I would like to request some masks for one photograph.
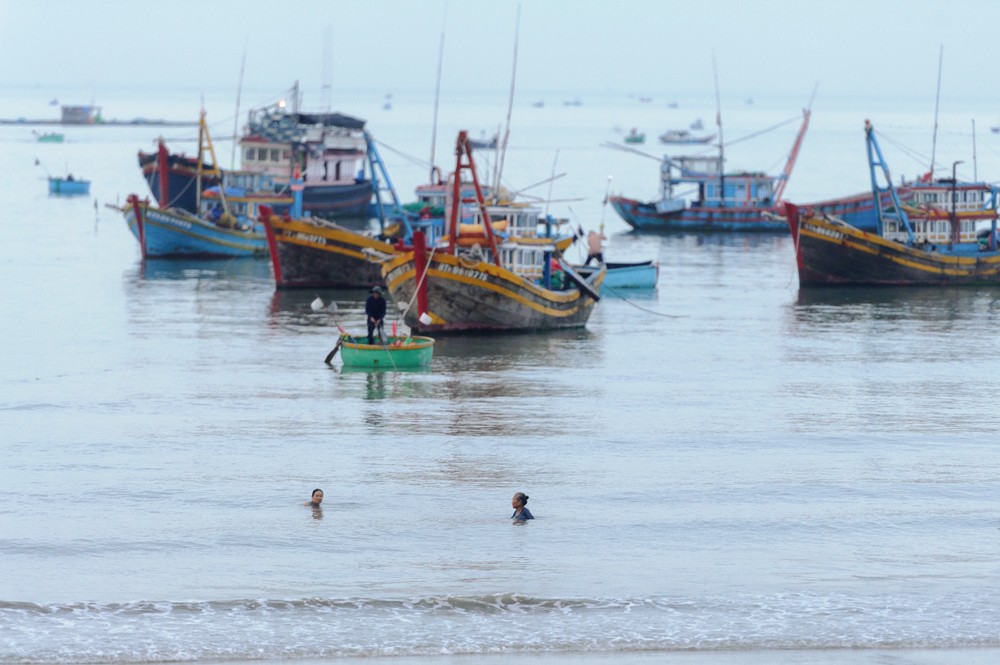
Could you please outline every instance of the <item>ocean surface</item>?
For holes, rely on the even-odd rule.
[[[657,290],[606,293],[585,329],[560,333],[441,338],[428,371],[356,372],[322,363],[343,327],[362,330],[364,291],[275,291],[268,261],[144,261],[113,204],[146,189],[135,160],[162,133],[176,146],[193,135],[192,128],[121,127],[63,128],[65,144],[36,144],[29,125],[0,126],[4,203],[0,252],[0,342],[0,663],[141,663],[179,661],[525,662],[870,663],[994,662],[1000,650],[1000,345],[1000,288],[798,291],[791,240],[784,236],[636,235],[601,202],[608,190],[648,199],[657,193],[658,165],[654,160],[604,147],[635,125],[651,138],[640,150],[660,156],[655,134],[716,116],[710,97],[668,105],[606,95],[573,107],[522,95],[515,106],[503,181],[514,191],[566,172],[562,178],[528,190],[586,229],[605,224],[608,260],[660,260]],[[786,197],[803,202],[863,191],[868,183],[862,122],[873,119],[896,177],[928,169],[914,155],[932,152],[933,100],[829,100],[820,96]],[[382,93],[352,93],[336,109],[366,118],[404,201],[427,175],[433,99],[396,93],[392,111],[381,110]],[[730,169],[780,171],[808,96],[722,100]],[[937,167],[1000,180],[1000,137],[988,133],[989,112],[965,101],[941,116]],[[449,171],[457,129],[492,134],[505,115],[506,99],[443,98],[436,161]],[[101,98],[106,118],[158,117],[196,121],[200,101],[132,90]],[[0,117],[42,117],[55,90],[13,90],[0,101]],[[222,90],[205,101],[223,164],[230,156],[234,104]],[[64,198],[47,195],[46,172],[92,179],[91,196]],[[512,528],[510,496],[525,491],[537,520]],[[326,491],[321,513],[302,506],[316,486]],[[245,106],[274,100],[258,90],[244,95]],[[741,142],[735,139],[778,124],[779,130]],[[338,309],[312,311],[317,295]],[[969,118],[982,117],[974,145]]]

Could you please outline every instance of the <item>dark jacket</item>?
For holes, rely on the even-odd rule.
[[[377,297],[372,295],[367,298],[365,306],[365,312],[367,316],[379,320],[384,319],[387,309],[387,301],[382,297]]]

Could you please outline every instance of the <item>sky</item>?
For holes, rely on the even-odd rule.
[[[519,25],[517,79],[518,93],[581,95],[606,92],[664,97],[689,93],[712,94],[714,53],[721,87],[734,94],[792,93],[807,96],[817,83],[825,93],[891,96],[934,91],[939,49],[945,49],[942,94],[990,95],[999,54],[992,36],[1000,24],[1000,2],[993,0],[761,0],[522,0],[238,0],[158,0],[0,0],[0,87],[81,85],[99,98],[102,90],[124,87],[188,90],[212,86],[236,87],[245,53],[245,86],[281,90],[300,80],[304,89],[414,91],[433,93],[442,31],[444,36],[443,92],[509,89],[515,27]]]

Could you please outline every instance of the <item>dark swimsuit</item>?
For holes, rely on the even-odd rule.
[[[534,518],[530,511],[526,507],[522,507],[519,514],[516,510],[510,518],[518,521],[525,521]]]

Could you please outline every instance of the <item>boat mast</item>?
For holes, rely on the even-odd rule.
[[[236,108],[234,118],[233,140],[231,154],[230,170],[235,170],[235,154],[238,141],[238,131],[240,112],[241,93],[243,84],[246,56],[246,51],[247,45],[245,40],[243,55],[241,65],[236,101]]]
[[[811,115],[811,108],[816,92],[815,86],[808,105],[803,111],[803,121],[795,140],[784,169],[778,181],[772,200],[776,203],[780,201],[797,158]]]
[[[973,166],[974,172],[973,181],[978,183],[978,169],[977,165],[976,142],[976,132],[975,121],[973,118],[971,121],[972,128],[972,132]]]
[[[935,110],[932,143],[932,151],[930,169],[931,181],[933,178],[935,164],[936,142],[938,126],[938,117],[940,93],[942,65],[943,61],[943,43],[939,51],[939,64],[937,82],[937,89],[935,103]]]
[[[492,199],[497,200],[499,196],[502,173],[504,164],[505,154],[508,142],[510,125],[516,77],[517,59],[519,32],[520,3],[516,10],[515,33],[512,72],[505,131],[500,149],[500,153],[495,176],[495,186]]]
[[[439,100],[443,63],[443,53],[445,38],[445,25],[447,13],[447,4],[445,10],[445,15],[443,20],[439,43],[439,55],[436,78],[433,119],[430,158],[430,169],[429,182],[434,185],[436,136],[438,120]]]
[[[716,122],[719,136],[719,154],[720,158],[719,167],[719,175],[720,191],[719,195],[720,201],[720,207],[725,207],[724,159],[724,147],[723,130],[721,116],[721,106],[716,58],[713,50],[712,60],[715,88],[715,93],[717,108]]]
[[[874,130],[870,120],[865,119],[866,148],[869,167],[872,191],[876,214],[878,235],[884,237],[886,220],[884,207],[881,203],[881,194],[886,191],[890,194],[896,218],[901,222],[908,236],[908,243],[912,245],[916,240],[906,212],[902,205],[896,189],[893,184],[889,168],[874,134]],[[878,183],[877,169],[881,169],[886,185],[886,190],[882,189]]]

